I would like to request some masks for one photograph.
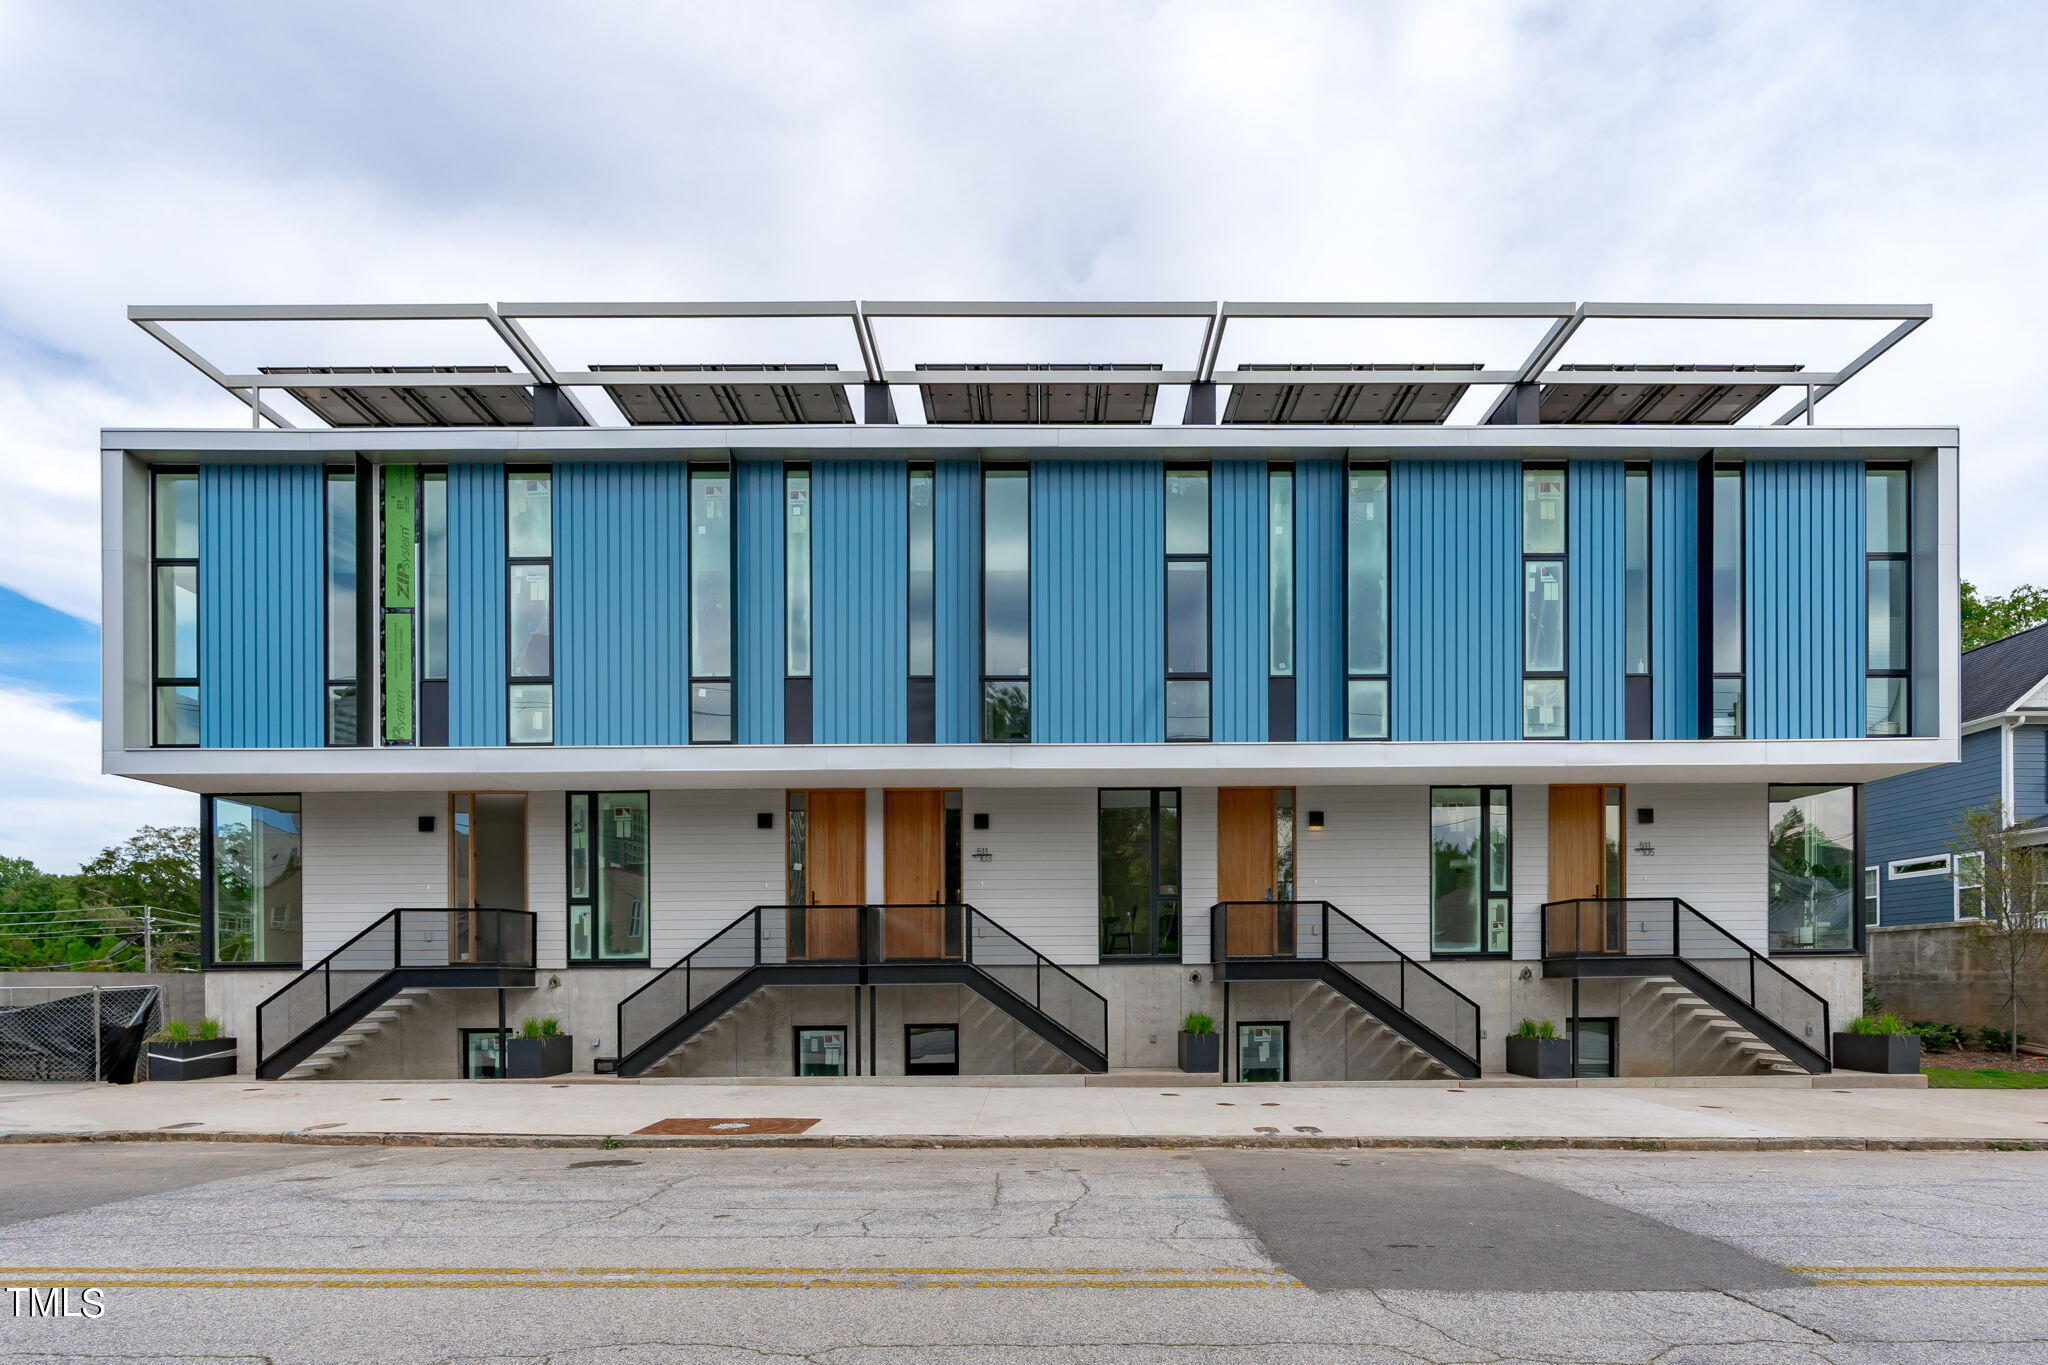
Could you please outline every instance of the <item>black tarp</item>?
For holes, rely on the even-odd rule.
[[[97,991],[99,1028],[99,1075],[94,1076],[94,1043],[95,993],[90,991],[31,1005],[0,1008],[0,1080],[25,1081],[99,1079],[121,1084],[135,1081],[144,1041],[161,1022],[160,993],[155,987],[119,987]]]

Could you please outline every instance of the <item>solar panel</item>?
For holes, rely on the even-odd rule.
[[[1554,384],[1541,387],[1540,422],[1563,424],[1635,424],[1658,425],[1730,424],[1740,420],[1784,381],[1689,385],[1658,384],[1651,376],[1660,373],[1795,374],[1803,367],[1796,365],[1675,364],[1561,365],[1561,371],[1588,370],[1622,371],[1646,374],[1640,384]]]
[[[607,385],[606,392],[633,425],[770,425],[851,423],[854,417],[842,384],[762,383],[722,384],[710,376],[733,371],[811,372],[836,370],[832,364],[680,364],[592,365],[592,371],[651,371],[708,376],[697,382]]]
[[[304,406],[333,427],[437,427],[524,426],[533,424],[532,389],[518,385],[453,383],[414,387],[365,386],[296,388],[288,390]],[[506,366],[398,366],[260,367],[265,375],[445,375],[457,377],[511,373]]]
[[[1438,424],[1444,422],[1470,387],[1451,378],[1442,383],[1410,384],[1368,384],[1304,381],[1233,384],[1222,420],[1226,423],[1265,424]],[[1311,374],[1318,371],[1424,370],[1454,373],[1482,370],[1479,363],[1381,364],[1245,364],[1239,370]]]
[[[1143,425],[1152,422],[1158,389],[1157,382],[1122,382],[1056,381],[1020,384],[929,383],[920,385],[926,421],[932,424],[1002,424]],[[919,364],[919,371],[1037,371],[1092,374],[1158,371],[1164,367],[1154,364],[1019,364]]]

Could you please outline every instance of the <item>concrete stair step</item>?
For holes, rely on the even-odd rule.
[[[1199,1088],[1221,1085],[1221,1077],[1215,1073],[1188,1073],[1176,1070],[1129,1068],[1112,1068],[1107,1072],[1086,1075],[1083,1084],[1087,1087],[1169,1089]]]

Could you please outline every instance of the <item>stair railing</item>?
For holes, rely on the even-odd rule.
[[[495,909],[399,908],[385,914],[258,1004],[255,1017],[258,1068],[296,1043],[340,1009],[344,1009],[396,971],[418,969],[440,971],[530,969],[535,965],[536,917],[531,911]]]
[[[963,905],[965,961],[1106,1058],[1109,1051],[1106,998],[972,905]]]

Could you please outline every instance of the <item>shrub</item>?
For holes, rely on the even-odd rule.
[[[1524,1017],[1512,1036],[1524,1038],[1534,1038],[1553,1041],[1559,1037],[1553,1022],[1547,1019],[1539,1021]]]
[[[1204,1012],[1189,1012],[1184,1019],[1180,1030],[1185,1033],[1200,1035],[1212,1034],[1216,1031],[1214,1017]]]
[[[165,1024],[161,1035],[165,1040],[175,1043],[183,1043],[191,1040],[193,1036],[192,1026],[185,1020],[172,1019]]]
[[[1930,1051],[1954,1051],[1969,1040],[1970,1031],[1967,1027],[1954,1024],[1923,1020],[1913,1021],[1908,1031],[1918,1034],[1923,1039],[1923,1047]]]
[[[215,1040],[221,1036],[221,1023],[216,1019],[210,1017],[199,1020],[197,1026],[197,1035],[202,1040]]]
[[[1981,1044],[1986,1051],[1999,1051],[2014,1052],[2018,1045],[2026,1043],[2029,1036],[2023,1032],[2018,1034],[2016,1040],[2012,1033],[2007,1030],[1986,1026],[1980,1030]]]
[[[1886,1012],[1881,1014],[1861,1016],[1851,1021],[1847,1031],[1852,1034],[1863,1035],[1899,1035],[1914,1032],[1896,1013]]]
[[[553,1017],[529,1017],[521,1025],[521,1036],[530,1039],[548,1038],[556,1036],[560,1033],[559,1020]]]

